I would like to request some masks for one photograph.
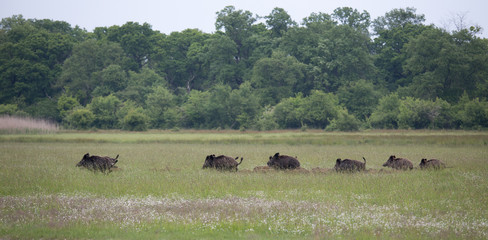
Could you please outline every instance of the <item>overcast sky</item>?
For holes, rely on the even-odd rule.
[[[368,0],[240,0],[227,1],[221,0],[87,0],[0,0],[0,18],[21,14],[26,18],[61,20],[70,23],[73,27],[77,25],[91,32],[96,27],[122,25],[129,21],[142,23],[146,22],[152,25],[153,29],[168,34],[174,31],[181,31],[188,28],[196,28],[208,33],[215,32],[216,12],[222,10],[225,6],[232,5],[238,10],[248,10],[252,13],[262,16],[269,15],[274,7],[280,7],[289,13],[293,20],[299,23],[313,12],[331,13],[338,7],[351,7],[361,11],[365,10],[370,13],[372,20],[395,8],[415,7],[418,14],[425,14],[426,22],[451,30],[456,29],[449,21],[464,16],[464,21],[467,26],[477,24],[484,29],[482,36],[488,38],[488,0]]]

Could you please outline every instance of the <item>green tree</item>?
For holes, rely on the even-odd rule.
[[[249,57],[247,49],[244,48],[245,42],[252,32],[252,27],[256,20],[256,19],[250,11],[236,10],[234,6],[227,6],[217,13],[217,19],[215,25],[217,30],[224,29],[225,33],[231,40],[235,42],[236,46],[236,52],[234,58],[238,62]]]
[[[270,58],[265,58],[261,59],[254,65],[253,69],[251,82],[254,88],[257,89],[259,97],[261,98],[262,104],[275,104],[284,98],[292,96],[295,91],[296,84],[304,79],[305,65],[297,61],[297,59],[282,52],[276,50]]]
[[[270,14],[264,17],[266,19],[266,23],[269,29],[271,29],[273,38],[274,37],[281,37],[288,29],[292,27],[297,26],[296,22],[292,20],[289,14],[282,8],[275,7]]]
[[[93,73],[92,77],[96,80],[97,84],[95,88],[92,93],[93,96],[105,96],[113,94],[126,88],[128,80],[127,79],[127,75],[125,71],[118,65],[113,64],[98,72]]]
[[[160,41],[157,47],[157,53],[153,63],[154,67],[159,72],[163,72],[168,80],[170,88],[174,89],[179,88],[186,88],[188,92],[195,88],[198,89],[202,89],[202,85],[207,78],[204,66],[204,48],[205,42],[210,36],[210,34],[206,34],[196,29],[187,29],[180,32],[173,32],[169,35]]]
[[[335,9],[332,15],[332,19],[336,20],[338,22],[342,25],[346,25],[363,33],[367,34],[371,22],[370,18],[370,14],[364,10],[360,13],[357,9],[354,9],[350,7],[341,7]]]
[[[316,74],[327,81],[326,87],[330,91],[334,92],[341,86],[358,79],[371,79],[375,70],[372,57],[369,53],[369,38],[364,34],[347,25],[340,25],[332,28],[324,34],[318,42],[317,53],[312,59],[312,63],[316,68]]]
[[[233,88],[237,88],[243,81],[241,71],[243,65],[236,59],[237,49],[235,42],[231,40],[228,36],[216,33],[205,42],[204,66],[208,69],[208,80],[206,85],[205,83],[205,89],[210,89],[212,85],[219,84],[225,84],[229,85]]]
[[[456,102],[465,90],[470,95],[476,94],[479,84],[485,82],[488,76],[488,58],[486,53],[488,49],[487,45],[481,40],[475,37],[474,33],[467,30],[462,30],[451,35],[443,30],[434,28],[424,31],[416,38],[412,40],[404,47],[408,57],[404,69],[409,75],[410,85],[405,89],[408,94],[420,98],[434,100],[437,96],[451,102]]]
[[[121,66],[124,66],[124,69],[136,71],[137,72],[152,61],[152,58],[155,53],[155,46],[159,36],[157,32],[153,30],[151,25],[147,23],[140,24],[136,22],[130,22],[130,21],[121,26],[114,26],[107,28],[98,28],[93,31],[99,34],[99,40],[108,40],[114,42],[119,43],[127,58]]]
[[[98,84],[97,79],[94,77],[94,73],[103,71],[106,68],[111,65],[116,65],[120,64],[123,58],[123,51],[117,43],[105,42],[90,39],[74,46],[72,55],[64,62],[61,75],[57,82],[57,87],[67,87],[74,93],[75,93],[81,104],[87,104],[91,99],[92,92]]]
[[[71,35],[71,29],[67,23],[63,22],[49,22],[56,24],[66,26],[67,30],[64,32],[51,27],[47,28],[47,22],[41,25],[38,21],[30,19],[26,20],[21,15],[10,18],[2,19],[0,26],[1,37],[0,46],[0,102],[11,102],[15,99],[23,99],[27,106],[39,101],[43,98],[51,98],[58,92],[52,87],[59,75],[61,64],[69,55],[76,40]]]
[[[302,23],[302,25],[304,25],[310,28],[312,24],[319,24],[323,23],[328,22],[332,23],[332,17],[330,14],[319,12],[317,13],[313,12],[307,17],[303,18]]]
[[[376,37],[374,40],[373,49],[375,60],[375,66],[378,67],[380,76],[385,79],[386,86],[390,91],[394,91],[400,86],[406,86],[405,79],[407,75],[404,71],[403,67],[407,58],[407,55],[403,49],[406,43],[415,38],[424,30],[430,28],[430,26],[423,26],[425,19],[424,15],[418,15],[415,8],[407,8],[405,9],[395,9],[385,14],[385,16],[379,17],[373,21],[373,26]]]
[[[159,86],[164,87],[168,86],[166,79],[158,74],[153,70],[145,67],[139,72],[129,71],[127,81],[127,87],[124,89],[116,93],[115,95],[122,100],[130,100],[134,102],[139,106],[146,108],[146,99],[148,95],[152,92],[154,88]]]
[[[383,16],[381,16],[374,20],[372,24],[375,34],[381,34],[385,31],[402,28],[406,28],[411,25],[422,25],[425,21],[425,14],[416,14],[416,9],[411,7],[404,8],[406,9],[399,8],[394,9],[388,12]]]

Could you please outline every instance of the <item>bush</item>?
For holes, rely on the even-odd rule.
[[[379,100],[379,104],[373,112],[368,120],[370,124],[373,128],[385,129],[394,129],[398,128],[398,116],[400,112],[399,110],[400,104],[400,97],[395,93],[383,97]]]
[[[150,119],[151,128],[169,128],[173,127],[172,118],[174,118],[175,111],[169,111],[170,108],[174,107],[175,103],[174,99],[174,95],[166,88],[162,86],[158,86],[153,89],[153,92],[147,95],[146,104],[146,112]]]
[[[274,117],[281,128],[300,128],[306,125],[312,128],[323,128],[330,124],[330,119],[336,118],[339,109],[338,100],[336,96],[330,93],[325,93],[321,91],[312,91],[311,95],[304,98],[300,93],[295,97],[284,99],[276,106],[274,113]]]
[[[359,130],[361,125],[361,121],[357,119],[354,115],[348,113],[347,109],[343,109],[343,110],[339,112],[337,118],[333,119],[329,125],[324,129],[327,131],[357,131]]]
[[[139,110],[136,109],[129,111],[129,113],[123,118],[122,123],[122,127],[124,130],[135,131],[146,131],[147,129],[148,121],[148,117],[140,111],[143,109],[141,109],[138,111]]]
[[[64,94],[60,96],[57,102],[57,108],[59,112],[61,118],[65,118],[70,112],[72,110],[75,108],[80,106],[80,105],[77,99],[71,96],[66,96],[68,95]]]
[[[463,104],[461,111],[457,114],[461,121],[461,127],[465,129],[477,129],[484,128],[488,127],[488,101],[481,101],[477,98],[474,99]]]
[[[105,129],[117,128],[118,119],[117,115],[117,111],[118,111],[121,105],[121,101],[114,95],[110,95],[105,97],[97,97],[93,98],[92,102],[87,106],[91,110],[95,117],[94,123],[95,127]]]
[[[340,110],[338,98],[331,93],[325,93],[321,91],[313,90],[311,95],[305,98],[300,107],[300,113],[304,115],[302,115],[304,125],[310,126],[312,128],[318,128],[322,129],[329,125],[331,119],[336,118],[339,110]]]
[[[304,114],[300,111],[304,110],[301,107],[304,101],[302,95],[297,95],[296,97],[286,98],[288,99],[283,99],[280,103],[276,105],[273,116],[280,128],[300,128],[303,123],[303,116]]]
[[[255,129],[262,131],[266,131],[273,130],[277,129],[279,126],[274,119],[273,114],[274,108],[268,106],[268,107],[265,108],[261,115],[258,119],[255,124]]]
[[[81,129],[87,129],[91,127],[95,119],[95,115],[88,109],[84,108],[79,108],[74,110],[68,115],[66,119],[68,124],[70,128]]]
[[[380,94],[375,88],[375,84],[365,81],[367,80],[360,79],[360,80],[352,82],[344,86],[340,87],[337,93],[340,103],[344,105],[348,109],[350,113],[355,115],[359,119],[364,120],[370,116],[374,110],[377,105]]]
[[[445,101],[441,99],[437,99],[436,101],[424,100],[414,98],[408,97],[402,100],[399,108],[400,112],[398,116],[398,123],[400,128],[408,129],[413,128],[413,129],[436,128],[446,128],[450,127],[453,123],[454,118],[451,109],[450,104]]]
[[[0,104],[0,115],[13,115],[17,112],[18,106],[15,104]]]

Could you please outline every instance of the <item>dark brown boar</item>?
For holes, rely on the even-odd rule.
[[[421,169],[437,169],[435,170],[441,169],[446,167],[445,163],[440,160],[436,159],[432,159],[428,160],[424,158],[422,158],[420,163],[419,165]]]
[[[391,155],[387,161],[383,165],[383,167],[390,167],[394,169],[401,170],[413,169],[413,165],[411,161],[405,158],[398,158],[394,155]]]
[[[220,170],[233,170],[238,171],[238,165],[242,164],[243,158],[241,157],[239,164],[237,161],[239,157],[234,158],[222,155],[216,157],[213,153],[212,155],[208,155],[205,160],[204,164],[202,168],[204,169],[207,168],[214,168]]]
[[[366,170],[365,166],[366,162],[366,159],[363,157],[364,162],[362,162],[355,160],[347,159],[341,160],[340,158],[336,160],[336,164],[334,168],[337,171],[349,171],[349,172]]]
[[[110,173],[112,168],[116,168],[115,164],[119,161],[118,160],[119,155],[116,156],[116,158],[112,158],[107,156],[102,157],[93,155],[91,157],[89,153],[86,153],[78,164],[75,165],[78,167],[84,167],[90,170],[95,171],[99,171],[104,173],[108,170]]]
[[[285,155],[281,155],[277,152],[274,156],[270,156],[267,165],[276,169],[294,169],[300,167],[300,163],[297,158]]]

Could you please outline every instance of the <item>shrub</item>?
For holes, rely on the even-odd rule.
[[[410,97],[408,97],[402,100],[399,108],[400,112],[398,116],[398,123],[400,128],[408,129],[411,128],[415,129],[432,128],[443,128],[450,127],[453,123],[453,117],[450,105],[445,101],[441,99],[434,101],[418,99]]]
[[[458,115],[461,121],[461,127],[467,129],[477,129],[484,128],[488,127],[488,101],[481,101],[477,98],[474,99],[463,104],[462,108]]]
[[[74,110],[68,115],[66,119],[68,124],[70,128],[81,129],[87,129],[91,127],[95,119],[95,115],[88,109],[84,108],[79,108]]]
[[[353,114],[359,119],[364,120],[371,115],[378,103],[379,96],[380,96],[379,92],[375,89],[375,85],[361,78],[360,80],[352,82],[339,88],[337,95],[341,104],[342,104]]]
[[[64,95],[60,96],[57,102],[57,108],[59,112],[61,118],[65,118],[70,112],[72,110],[75,108],[80,106],[80,105],[77,99],[73,97],[62,94]]]
[[[130,111],[129,111],[127,115],[123,118],[122,123],[122,127],[124,130],[135,131],[146,131],[147,129],[148,122],[148,118],[145,114],[141,113],[142,109],[134,109]]]
[[[342,109],[344,110],[339,111],[337,118],[333,119],[329,125],[324,129],[327,131],[357,131],[359,130],[361,125],[361,121],[357,119],[354,115],[348,113],[347,109]]]
[[[368,120],[372,127],[382,129],[386,128],[387,129],[394,129],[398,128],[398,116],[400,112],[399,110],[400,104],[400,99],[398,94],[394,93],[383,97],[379,100],[379,104],[373,112]]]
[[[17,112],[18,106],[15,104],[0,104],[0,115],[13,115]]]
[[[121,102],[115,95],[111,95],[104,97],[97,97],[93,98],[92,102],[87,106],[91,110],[95,117],[94,124],[95,127],[105,129],[116,128],[118,123],[117,112],[120,108]]]
[[[273,130],[277,129],[279,126],[276,122],[273,116],[273,114],[274,108],[267,106],[257,120],[255,124],[255,129],[262,131],[266,131]]]

